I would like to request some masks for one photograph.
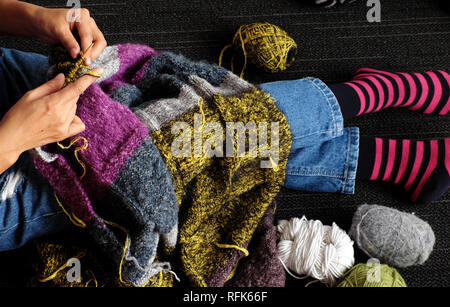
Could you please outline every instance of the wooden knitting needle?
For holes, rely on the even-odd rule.
[[[88,54],[88,53],[91,49],[94,43],[93,41],[90,46],[89,46],[84,53],[81,49],[80,54],[83,58]]]

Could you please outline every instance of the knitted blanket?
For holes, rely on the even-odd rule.
[[[57,146],[52,144],[30,151],[36,168],[49,182],[55,191],[55,196],[75,224],[86,229],[93,242],[109,259],[122,285],[145,286],[157,275],[167,274],[173,269],[168,259],[179,258],[183,272],[194,286],[221,286],[232,277],[241,258],[249,256],[248,246],[254,233],[282,185],[291,139],[287,121],[268,94],[220,67],[203,62],[194,62],[180,55],[169,53],[158,54],[147,46],[126,44],[107,47],[91,67],[102,65],[104,74],[79,98],[77,114],[86,125],[86,130]],[[52,74],[60,71],[58,64],[50,59]],[[273,262],[278,275],[284,274],[278,262]],[[273,238],[266,238],[267,242],[276,242]]]

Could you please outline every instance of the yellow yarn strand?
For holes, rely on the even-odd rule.
[[[54,192],[54,196],[58,204],[66,215],[67,215],[70,221],[76,226],[81,228],[85,228],[86,226],[86,224],[73,213],[71,214],[65,209],[58,197],[55,191]]]
[[[91,276],[92,274],[92,278],[86,282],[85,287],[88,287],[90,282],[93,281],[95,283],[95,287],[98,287],[98,283],[93,272],[91,270],[87,270],[86,273],[90,273]]]
[[[68,146],[64,146],[58,142],[57,143],[58,146],[63,149],[69,149],[75,143],[79,140],[81,139],[84,141],[83,145],[80,146],[75,148],[74,153],[74,155],[78,163],[79,163],[83,170],[83,172],[80,176],[79,179],[82,180],[86,173],[86,167],[84,163],[82,162],[78,156],[78,151],[87,149],[88,145],[88,142],[86,138],[81,136],[72,140]]]
[[[206,118],[203,108],[203,99],[200,95],[197,103],[199,107],[199,111],[201,112],[202,118],[201,132],[203,133],[204,126],[206,123]]]
[[[93,43],[84,51],[86,52],[80,51],[79,57],[76,62],[69,61],[57,63],[56,66],[58,71],[65,71],[65,81],[63,87],[67,86],[70,83],[74,82],[83,75],[88,75],[93,76],[98,78],[102,75],[92,71],[92,69],[88,66],[84,64],[86,54],[87,55],[94,43]],[[64,48],[60,47],[59,52],[64,53],[66,52]]]
[[[272,166],[275,171],[278,171],[279,167],[278,169],[278,164],[276,163],[275,162],[270,154],[269,155],[269,161],[270,161]]]
[[[119,281],[124,285],[129,286],[133,286],[133,285],[127,282],[122,279],[122,267],[125,256],[128,248],[129,240],[129,235],[128,230],[124,227],[114,222],[108,221],[103,219],[103,223],[104,222],[109,225],[117,228],[121,230],[125,233],[126,238],[125,239],[124,248],[122,254],[121,260],[119,266],[119,273],[118,271],[119,277]]]
[[[44,278],[39,279],[39,283],[40,282],[44,283],[53,279],[56,278],[57,274],[63,270],[67,267],[67,263],[68,261],[67,259],[66,263],[59,268],[53,273],[49,276]],[[84,251],[71,258],[76,258],[78,259],[83,258],[86,254]]]
[[[121,260],[119,264],[119,273],[118,271],[119,277],[119,281],[124,285],[130,287],[134,287],[134,285],[123,280],[122,275],[122,268],[124,259],[128,249],[129,241],[129,234],[128,230],[124,227],[114,222],[108,221],[104,219],[102,221],[109,225],[117,228],[123,231],[126,237],[125,239],[124,248],[122,254]],[[149,283],[150,279],[145,283],[140,287],[144,287]]]
[[[241,26],[238,31],[239,36],[241,44],[242,51],[244,56],[244,64],[240,74],[240,78],[243,78],[245,69],[247,65],[247,54],[245,49],[245,45],[244,41],[242,37],[242,26]]]
[[[233,269],[225,281],[226,282],[227,282],[233,278],[237,269],[238,265],[239,262],[237,261]]]
[[[79,178],[80,180],[84,177],[86,173],[86,169],[85,165],[80,159],[77,154],[79,150],[84,150],[88,147],[88,143],[87,139],[81,136],[77,138],[76,138],[71,141],[69,145],[65,146],[57,142],[57,145],[61,148],[66,150],[73,146],[77,141],[81,139],[85,142],[80,146],[74,149],[74,155],[76,159],[81,166],[83,170],[83,172]],[[54,196],[58,204],[74,225],[78,227],[85,228],[86,224],[73,213],[71,214],[65,209],[58,197],[55,191],[54,192]]]
[[[226,45],[221,51],[219,57],[218,66],[222,66],[222,62],[223,56],[225,51],[233,46],[232,44],[228,44],[230,45]]]
[[[215,243],[217,247],[222,248],[230,248],[235,249],[241,251],[244,255],[245,257],[249,256],[249,254],[248,250],[239,246],[230,244],[225,244]]]

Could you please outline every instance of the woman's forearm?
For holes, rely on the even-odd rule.
[[[12,135],[10,131],[2,124],[2,121],[0,121],[0,174],[1,174],[16,162],[20,154],[20,150],[16,149],[11,139],[10,135]]]
[[[35,34],[36,25],[34,23],[38,14],[40,14],[42,7],[32,4],[14,0],[0,0],[0,34],[5,34],[25,36],[34,36]]]

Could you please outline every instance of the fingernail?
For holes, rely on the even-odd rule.
[[[63,73],[59,73],[55,78],[58,82],[59,81],[63,79],[64,79],[64,74]]]
[[[89,64],[90,66],[92,62],[90,57],[87,57],[85,60],[85,64],[89,66]]]
[[[102,74],[103,74],[104,71],[102,67],[96,67],[95,70],[97,73]]]
[[[78,48],[72,48],[70,51],[70,53],[72,57],[72,58],[76,58],[78,54],[79,53]]]

